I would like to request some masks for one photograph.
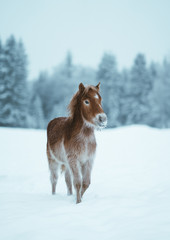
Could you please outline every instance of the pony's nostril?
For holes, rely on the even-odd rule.
[[[103,116],[99,116],[99,121],[102,122],[103,122],[102,117]]]
[[[105,113],[101,113],[99,114],[95,117],[95,121],[96,125],[100,128],[105,128],[107,125],[107,117]]]
[[[105,114],[101,114],[103,115],[99,115],[99,120],[102,124],[103,123],[107,121],[107,118]]]

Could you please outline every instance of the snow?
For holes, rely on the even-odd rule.
[[[170,130],[158,130],[143,126],[132,126],[120,128],[113,130],[107,130],[96,133],[98,145],[92,176],[92,182],[90,187],[85,194],[82,203],[75,205],[75,195],[71,196],[66,196],[66,188],[64,180],[64,176],[60,176],[57,188],[57,194],[52,196],[45,148],[46,142],[46,132],[42,130],[26,130],[20,129],[0,128],[0,239],[25,240],[29,239],[34,240],[58,239],[61,240],[75,240],[79,239],[84,240],[106,240],[112,239],[119,240],[170,240],[170,146]]]

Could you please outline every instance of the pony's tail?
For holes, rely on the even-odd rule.
[[[66,169],[64,164],[62,164],[61,167],[61,173],[62,175],[65,171],[65,169]]]

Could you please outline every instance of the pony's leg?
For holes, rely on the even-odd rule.
[[[69,169],[67,168],[66,167],[65,176],[65,180],[67,187],[67,195],[72,195],[72,181]]]
[[[70,159],[69,161],[69,165],[73,175],[73,182],[76,192],[77,196],[76,201],[76,203],[80,203],[81,201],[81,188],[82,184],[81,177],[80,167],[78,165],[77,161],[75,160]]]
[[[91,161],[87,161],[82,167],[82,176],[83,180],[82,187],[81,195],[82,197],[85,191],[86,191],[89,186],[91,181],[91,177],[92,163]]]
[[[54,160],[50,157],[49,159],[48,157],[49,162],[50,176],[51,183],[52,187],[52,194],[54,195],[56,191],[56,186],[58,178],[58,170],[59,164]]]

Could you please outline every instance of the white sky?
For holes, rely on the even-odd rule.
[[[74,0],[0,0],[0,37],[4,42],[12,33],[17,39],[22,38],[29,58],[29,78],[36,77],[40,70],[50,70],[64,59],[68,50],[72,51],[74,63],[79,63],[93,67],[97,67],[104,51],[109,51],[116,55],[119,67],[129,67],[133,62],[135,55],[139,52],[145,53],[148,61],[154,60],[161,62],[165,56],[170,55],[170,0]]]

